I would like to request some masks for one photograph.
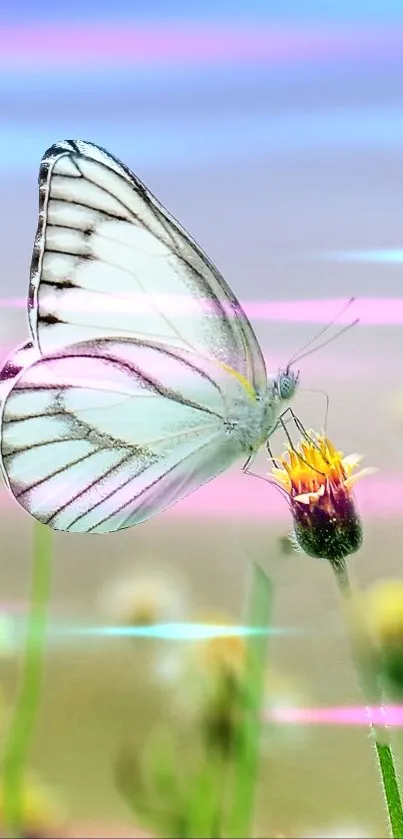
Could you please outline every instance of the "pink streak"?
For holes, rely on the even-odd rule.
[[[170,515],[193,517],[232,517],[236,515],[246,519],[271,520],[281,518],[291,519],[286,500],[274,486],[253,477],[234,472],[217,478],[201,488],[178,504],[171,508]],[[368,477],[358,484],[355,492],[359,511],[364,516],[388,517],[394,515],[401,516],[403,489],[403,480],[399,477]],[[264,468],[257,471],[264,476]]]
[[[403,706],[386,705],[388,706],[367,708],[363,707],[350,707],[308,708],[279,707],[265,713],[265,720],[270,722],[294,724],[339,725],[358,726],[368,726],[370,722],[374,725],[384,724],[394,727],[403,727]]]
[[[300,389],[304,392],[304,379],[312,373],[317,377],[323,376],[327,379],[322,386],[325,393],[327,384],[331,378],[340,377],[345,381],[359,377],[361,381],[371,377],[373,381],[374,375],[385,376],[385,359],[374,349],[374,355],[363,359],[347,357],[343,359],[336,354],[330,357],[327,351],[323,353],[321,351],[301,361],[302,376]],[[273,352],[271,346],[262,346],[263,352],[266,359],[266,364],[269,374],[273,374],[286,365],[291,352],[281,355]],[[0,368],[9,357],[13,355],[17,347],[17,342],[12,344],[0,345]],[[290,349],[295,350],[294,345]]]
[[[173,518],[204,519],[232,519],[236,516],[243,520],[252,520],[265,525],[275,521],[287,522],[291,529],[291,518],[287,502],[276,487],[259,479],[243,475],[240,470],[216,478],[176,504],[162,515]],[[355,492],[359,513],[365,518],[387,519],[393,517],[401,518],[403,490],[403,479],[395,475],[386,476],[365,477],[357,486]],[[12,504],[11,497],[4,484],[0,491],[0,503]],[[258,470],[263,476],[266,470],[264,466]],[[12,508],[17,511],[17,506],[13,503]]]
[[[245,309],[248,317],[262,320],[309,323],[327,323],[336,315],[346,301],[338,299],[326,299],[322,300],[282,301],[275,302],[269,301],[258,301],[246,302]],[[358,298],[338,320],[339,324],[348,323],[358,317],[361,325],[390,325],[403,323],[403,298]]]
[[[294,365],[301,368],[300,395],[307,391],[305,385],[310,376],[314,376],[316,381],[322,380],[320,387],[321,393],[329,395],[329,382],[341,379],[344,385],[348,382],[359,380],[361,383],[369,380],[373,381],[375,377],[385,378],[385,358],[374,348],[373,352],[362,358],[351,358],[338,352],[320,351],[302,360],[300,364]],[[266,360],[266,366],[269,375],[274,375],[280,369],[285,367],[295,346],[293,345],[281,355],[272,351],[272,347],[263,345],[263,354]],[[0,368],[14,353],[17,347],[17,342],[7,345],[0,345]],[[319,412],[318,421],[319,427],[324,417],[325,403],[323,394],[315,394],[309,396],[310,405],[314,399]],[[332,414],[332,398],[329,405]],[[179,388],[183,382],[179,380]],[[3,385],[0,381],[0,391]]]
[[[327,299],[311,300],[274,301],[243,301],[242,306],[249,318],[256,320],[263,320],[273,322],[312,323],[328,323],[341,309],[346,302],[346,299]],[[358,317],[361,325],[403,325],[403,298],[359,298],[338,320],[339,324],[348,323]],[[92,312],[97,309],[111,311],[111,304],[115,313],[121,311],[127,314],[130,302],[137,315],[145,304],[144,298],[139,295],[137,300],[133,294],[130,298],[101,301],[98,308],[94,300],[91,305]],[[179,315],[190,314],[196,310],[200,313],[201,301],[197,302],[197,309],[187,298],[159,296],[158,300],[165,310]],[[26,298],[0,298],[0,308],[27,308]],[[206,311],[211,312],[211,304],[206,300]],[[86,308],[80,304],[79,310],[82,311]],[[74,312],[74,305],[69,309]],[[156,294],[153,299],[157,302]]]
[[[236,60],[277,62],[355,57],[400,56],[403,46],[403,30],[398,28],[362,27],[356,29],[344,26],[285,26],[265,24],[258,27],[245,23],[237,25],[229,23],[194,21],[173,24],[139,23],[128,21],[122,24],[110,22],[106,24],[80,24],[4,25],[0,27],[0,66],[21,69],[24,65],[30,69],[73,67],[81,72],[86,65],[100,64],[103,68],[115,66],[170,63],[174,65],[182,63],[219,62],[223,63]]]

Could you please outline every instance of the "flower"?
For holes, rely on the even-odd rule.
[[[98,595],[98,608],[101,618],[116,627],[120,627],[122,636],[126,636],[134,656],[133,673],[138,669],[155,685],[172,681],[176,677],[178,643],[161,637],[162,628],[166,625],[180,623],[186,620],[188,614],[189,596],[185,579],[179,573],[175,573],[159,561],[150,561],[147,568],[144,563],[141,567],[108,581]],[[158,634],[154,635],[152,630],[159,626]]]
[[[182,723],[184,719],[191,723],[193,731],[198,730],[209,750],[226,758],[232,756],[238,747],[240,726],[246,711],[250,706],[250,687],[247,674],[247,638],[237,631],[238,625],[224,614],[210,612],[199,616],[197,624],[212,628],[216,633],[199,639],[181,643],[181,667],[177,670],[176,688],[173,698],[173,705]],[[265,696],[264,709],[275,717],[277,708],[289,707],[303,700],[297,695],[295,684],[270,665],[264,675]],[[279,726],[264,726],[262,746],[265,753],[272,752],[274,743],[274,727],[278,732]]]
[[[207,633],[207,637],[181,643],[177,663],[175,690],[173,696],[173,709],[182,719],[187,718],[193,728],[197,728],[208,748],[227,757],[235,749],[241,707],[245,691],[246,639],[236,632],[236,623],[221,613],[210,612],[196,617],[195,624],[218,629],[216,635]],[[221,626],[224,634],[220,634]]]
[[[53,791],[35,778],[30,777],[24,781],[22,792],[22,800],[21,811],[23,836],[41,836],[50,835],[55,836],[64,825],[66,815],[64,805]],[[0,830],[4,823],[4,784],[0,780]]]
[[[373,585],[370,590],[366,593],[364,607],[365,618],[377,656],[377,666],[379,675],[396,697],[401,698],[403,694],[403,580],[390,579],[380,581]]]
[[[362,525],[357,510],[352,488],[359,478],[375,470],[367,468],[353,474],[361,459],[360,455],[354,454],[344,457],[342,452],[338,451],[326,436],[309,432],[296,448],[289,447],[281,458],[276,459],[279,465],[271,470],[275,482],[287,493],[293,518],[295,540],[298,546],[310,556],[324,558],[336,563],[359,549],[362,543]]]
[[[236,623],[226,616],[220,613],[210,613],[202,616],[201,623],[207,626],[213,626],[234,631],[234,634],[214,635],[198,641],[193,644],[194,661],[198,671],[204,678],[210,679],[231,677],[237,679],[242,677],[244,669],[246,653],[246,640],[244,636],[236,634]]]
[[[172,577],[172,573],[159,565],[150,567],[147,571],[138,570],[120,578],[108,582],[100,595],[99,601],[100,607],[104,615],[118,624],[131,627],[150,626],[182,620],[185,612],[186,596],[181,580]]]

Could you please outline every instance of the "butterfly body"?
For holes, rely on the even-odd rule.
[[[276,424],[278,416],[282,408],[278,403],[274,392],[271,387],[261,396],[256,396],[249,401],[241,400],[231,406],[225,420],[225,426],[228,434],[233,437],[240,449],[247,455],[254,453],[265,443]]]
[[[268,380],[261,350],[246,315],[227,284],[200,248],[138,179],[122,163],[97,146],[83,141],[64,141],[51,147],[42,158],[39,180],[39,219],[31,268],[28,311],[32,339],[9,358],[0,374],[1,422],[1,462],[6,481],[15,498],[32,516],[58,530],[104,533],[137,524],[161,512],[238,461],[246,461],[267,440],[297,386],[298,376],[288,369]]]

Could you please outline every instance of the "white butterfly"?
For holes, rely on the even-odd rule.
[[[98,533],[114,531],[140,523],[167,508],[242,458],[248,462],[272,433],[285,406],[296,390],[299,376],[289,366],[268,381],[263,356],[251,326],[238,301],[206,255],[139,180],[122,163],[102,149],[85,141],[64,141],[51,146],[42,159],[39,177],[39,220],[31,268],[28,311],[32,342],[21,347],[6,363],[1,374],[2,413],[1,454],[5,479],[16,500],[37,519],[57,530]]]

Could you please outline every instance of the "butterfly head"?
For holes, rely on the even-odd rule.
[[[279,370],[275,381],[275,390],[277,395],[280,400],[290,400],[295,395],[299,382],[299,371],[294,371],[289,365],[287,368]]]

